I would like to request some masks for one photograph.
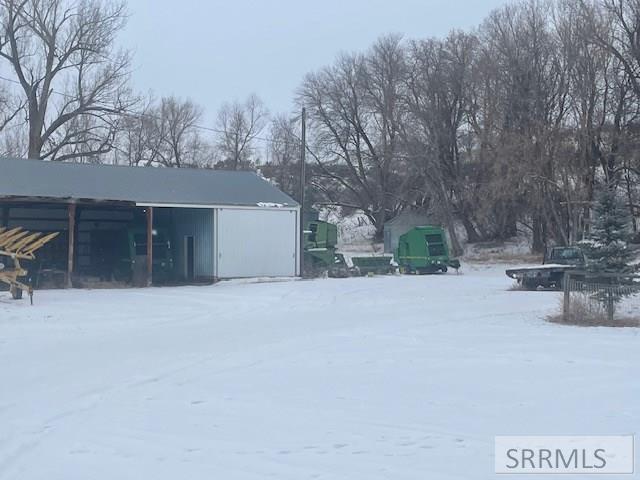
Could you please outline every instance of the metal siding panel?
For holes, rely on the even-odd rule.
[[[219,230],[218,209],[212,211],[213,217],[213,260],[214,276],[219,279],[218,258],[218,250],[219,242],[218,238],[219,234]]]
[[[195,273],[196,277],[210,278],[214,277],[213,258],[213,210],[203,209],[173,209],[173,216],[174,234],[176,243],[174,247],[176,267],[178,272],[181,274],[185,271],[184,258],[184,236],[193,236],[195,247]]]
[[[255,277],[264,276],[295,276],[297,260],[297,231],[297,210],[260,210],[219,209],[218,214],[218,273],[221,278]]]
[[[301,209],[299,209],[295,212],[296,216],[296,243],[295,258],[296,256],[295,265],[295,272],[296,276],[301,276],[301,260],[300,256],[301,238],[301,227],[300,223],[301,217]]]

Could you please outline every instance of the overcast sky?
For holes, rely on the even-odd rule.
[[[443,37],[451,30],[477,26],[491,10],[503,4],[508,0],[319,0],[128,0],[130,19],[121,41],[135,52],[134,86],[141,92],[152,90],[157,96],[174,94],[181,97],[188,97],[204,107],[209,121],[223,101],[246,98],[250,93],[258,94],[272,112],[291,111],[294,92],[306,73],[331,63],[338,53],[365,50],[379,36],[388,33],[402,33],[408,38]]]

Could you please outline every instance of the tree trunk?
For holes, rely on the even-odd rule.
[[[447,217],[446,222],[447,231],[448,231],[451,242],[451,252],[455,257],[459,256],[463,254],[463,248],[456,231],[455,226],[455,222],[450,218],[452,217]]]
[[[461,220],[466,232],[467,238],[468,243],[475,243],[480,241],[480,236],[475,227],[469,218],[467,214],[461,214]]]
[[[37,100],[32,100],[29,109],[29,128],[28,159],[40,159],[41,157],[43,144],[42,139],[42,132],[43,124],[41,119],[41,115],[34,103]]]
[[[374,240],[377,242],[383,241],[384,237],[384,225],[387,219],[386,212],[383,208],[381,211],[377,212],[373,215],[373,219],[375,228]]]
[[[543,222],[541,217],[537,213],[533,218],[532,227],[533,231],[532,250],[533,253],[543,253],[545,249],[545,241],[543,229]]]

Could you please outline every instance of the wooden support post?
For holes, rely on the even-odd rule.
[[[146,254],[147,258],[147,273],[146,286],[152,286],[153,264],[153,207],[148,206],[146,211],[147,227],[147,250]]]
[[[570,273],[566,270],[563,277],[563,290],[564,294],[563,303],[563,316],[566,320],[570,312]]]
[[[69,204],[68,209],[68,258],[67,273],[66,284],[67,288],[72,288],[72,278],[74,271],[75,245],[76,219],[76,204]]]

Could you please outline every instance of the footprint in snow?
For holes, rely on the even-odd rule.
[[[89,453],[89,450],[85,449],[73,449],[75,450],[70,450],[69,453],[71,455],[78,455],[85,454]]]

